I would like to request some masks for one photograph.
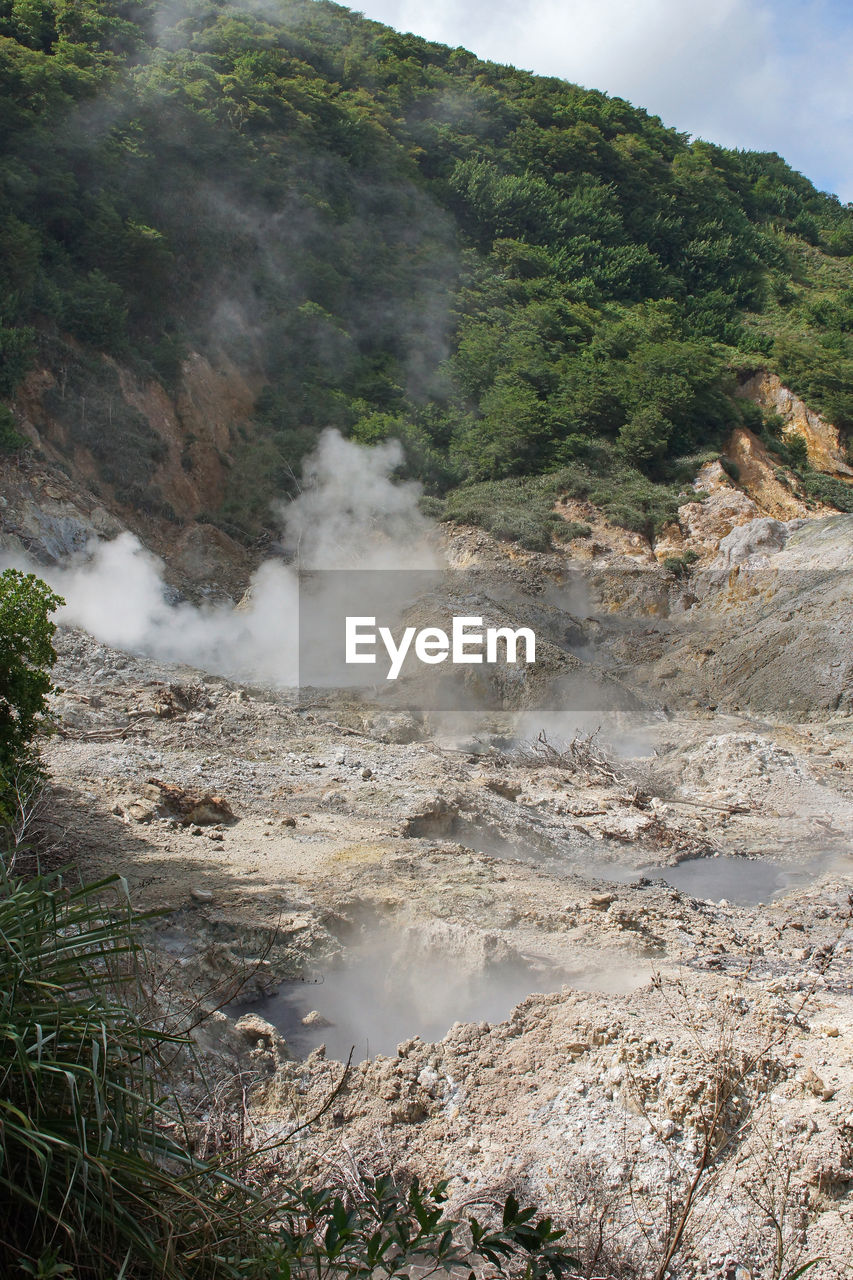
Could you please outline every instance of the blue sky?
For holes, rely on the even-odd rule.
[[[658,115],[677,129],[729,146],[778,152],[822,189],[835,192],[843,201],[853,201],[853,0],[492,0],[370,0],[363,4],[350,4],[376,20],[453,45],[463,45],[483,57],[558,76],[626,98]]]

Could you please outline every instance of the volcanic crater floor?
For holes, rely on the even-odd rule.
[[[814,1277],[847,1276],[853,1249],[853,935],[851,924],[853,800],[849,719],[794,726],[732,715],[688,715],[628,724],[615,718],[593,737],[566,732],[543,746],[509,717],[428,718],[348,698],[301,703],[289,696],[111,649],[69,628],[58,635],[56,733],[45,752],[53,783],[46,807],[55,846],[74,856],[87,880],[120,873],[136,906],[160,914],[145,928],[164,984],[216,1009],[197,1036],[200,1054],[250,1083],[252,1122],[260,1136],[275,1136],[323,1109],[351,1047],[353,1063],[333,1103],[302,1132],[289,1153],[307,1172],[338,1162],[382,1163],[449,1183],[456,1204],[518,1184],[569,1225],[606,1221],[610,1253],[598,1263],[619,1275],[646,1275],[707,1136],[708,1098],[734,1079],[729,1108],[712,1138],[718,1147],[684,1238],[679,1276],[770,1275],[781,1230],[788,1260],[820,1258]]]

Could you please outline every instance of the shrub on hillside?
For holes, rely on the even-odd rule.
[[[559,541],[571,541],[577,539],[585,539],[590,537],[592,533],[591,527],[587,524],[578,521],[570,520],[554,526],[553,535]]]
[[[853,513],[853,487],[834,477],[813,471],[809,471],[801,474],[799,478],[802,489],[807,496],[846,513]]]
[[[26,439],[16,430],[11,412],[4,406],[0,406],[0,456],[4,455],[9,456],[19,453],[27,444]]]

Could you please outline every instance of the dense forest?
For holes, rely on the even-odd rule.
[[[88,443],[117,483],[133,475],[133,458],[157,449],[133,415],[97,415],[98,387],[112,376],[105,355],[172,388],[188,352],[226,353],[262,385],[253,420],[233,427],[230,495],[215,518],[232,533],[251,538],[266,518],[271,495],[286,493],[320,430],[330,425],[361,442],[401,438],[408,472],[422,479],[437,511],[492,522],[513,477],[524,476],[531,502],[555,489],[592,496],[626,527],[651,529],[671,513],[679,489],[739,422],[771,433],[754,406],[733,397],[738,374],[768,367],[844,431],[853,425],[853,211],[791,169],[779,156],[726,150],[675,131],[625,101],[396,32],[323,0],[0,0],[0,397],[8,405],[31,367],[63,368],[62,398],[89,395]],[[14,441],[12,419],[3,410],[0,443]],[[508,531],[536,538],[520,513]]]

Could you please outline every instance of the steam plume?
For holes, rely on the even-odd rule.
[[[241,604],[199,606],[169,603],[164,563],[145,548],[136,536],[126,531],[111,542],[93,541],[83,556],[53,568],[8,559],[4,562],[36,573],[64,597],[66,604],[57,614],[58,622],[81,627],[108,645],[143,652],[159,660],[185,662],[217,674],[287,686],[297,683],[298,585],[295,569],[283,559],[268,560],[259,567]],[[419,485],[394,482],[393,473],[403,457],[398,442],[389,442],[370,449],[344,440],[336,431],[325,431],[304,469],[304,490],[291,504],[279,506],[286,546],[301,567],[318,569],[431,567],[437,558],[428,543],[429,525],[417,508]]]

